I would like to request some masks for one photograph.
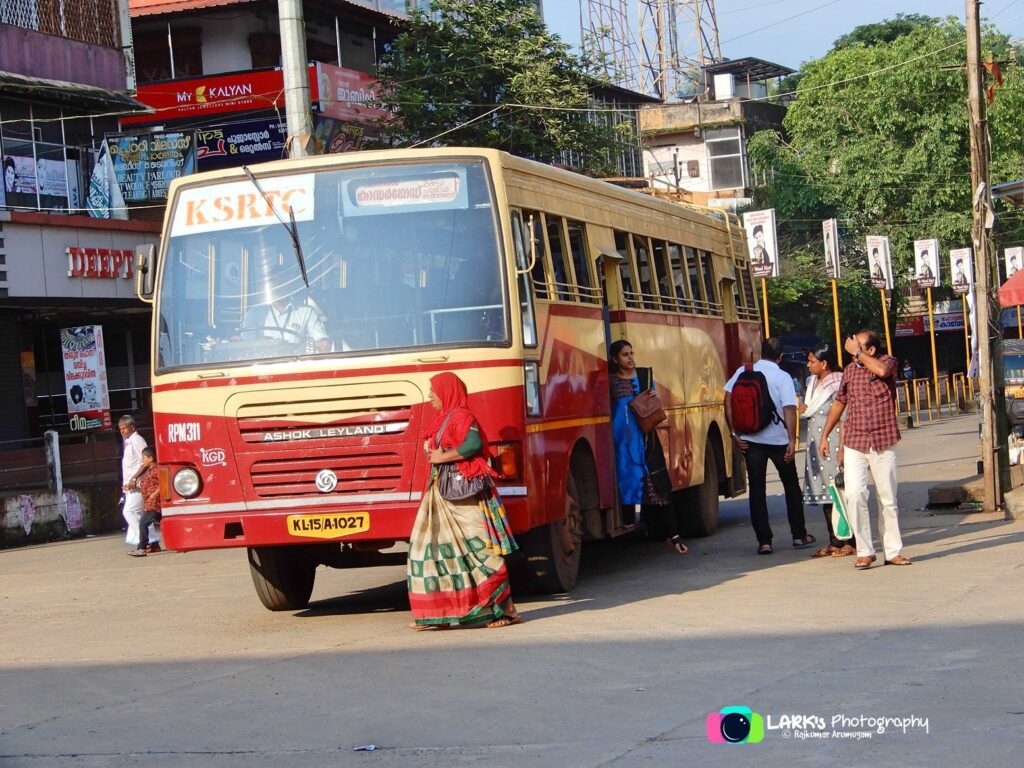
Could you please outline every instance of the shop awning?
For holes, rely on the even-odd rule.
[[[32,77],[4,71],[0,71],[0,88],[5,96],[10,96],[30,98],[35,101],[53,103],[73,107],[80,110],[85,114],[102,112],[124,114],[149,111],[148,107],[132,98],[125,93],[71,82]]]
[[[1024,270],[1020,270],[1010,277],[998,290],[998,295],[1000,306],[1006,308],[1024,305]]]
[[[247,4],[251,4],[257,0],[129,0],[129,8],[130,14],[133,18],[138,17],[176,13]]]

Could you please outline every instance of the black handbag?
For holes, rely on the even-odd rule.
[[[458,471],[456,461],[437,465],[436,470],[436,483],[439,493],[445,500],[454,501],[473,496],[487,489],[489,478],[485,475],[467,478]],[[440,447],[441,437],[451,415],[449,414],[442,423],[435,438],[436,447]]]
[[[438,465],[436,480],[438,491],[443,498],[449,501],[461,500],[475,495],[482,492],[488,488],[488,477],[484,475],[468,478],[464,477],[458,470],[455,462]]]

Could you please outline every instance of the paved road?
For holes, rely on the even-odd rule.
[[[975,418],[963,417],[912,430],[903,442],[901,498],[910,568],[879,567],[856,573],[850,558],[819,561],[783,545],[770,557],[757,557],[743,499],[727,503],[718,535],[691,543],[691,555],[679,558],[661,544],[617,542],[589,547],[580,586],[569,596],[522,601],[525,624],[503,630],[411,633],[400,568],[320,572],[311,609],[290,615],[265,612],[253,593],[243,555],[233,551],[163,554],[139,561],[127,557],[114,536],[0,552],[0,766],[199,766],[203,768],[305,766],[564,766],[803,765],[1019,766],[1024,737],[1024,654],[1021,650],[1024,524],[986,516],[932,515],[921,510],[929,483],[972,473],[977,447]],[[780,727],[784,715],[817,716],[825,720],[769,729],[761,744],[711,744],[705,736],[706,716],[726,705],[747,705]],[[831,723],[842,717],[927,717],[929,727],[877,734],[867,724]],[[787,543],[781,496],[770,500],[777,544]],[[815,510],[809,528],[822,539],[825,523]],[[375,753],[352,752],[353,747],[373,743]]]

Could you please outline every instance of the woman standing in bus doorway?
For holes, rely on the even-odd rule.
[[[496,474],[488,464],[488,442],[479,422],[467,406],[467,387],[454,373],[444,372],[431,378],[430,400],[436,411],[425,427],[424,450],[433,469],[411,533],[407,571],[407,581],[414,629],[447,628],[484,622],[489,629],[522,623],[513,601],[504,556],[517,549],[499,496],[492,479]],[[444,498],[442,488],[450,492],[461,484],[464,489],[481,488],[460,499]],[[460,477],[448,483],[441,473],[457,472]]]
[[[681,541],[671,500],[672,489],[659,439],[655,429],[645,435],[628,404],[642,391],[632,345],[627,340],[618,340],[611,345],[609,359],[612,411],[612,429],[615,448],[616,472],[620,505],[628,509],[640,505],[645,516],[649,518],[645,522],[651,535],[664,535],[669,545],[679,554],[686,554],[689,550]],[[644,388],[654,389],[653,377],[647,368]]]
[[[832,524],[832,502],[828,489],[839,474],[842,462],[841,443],[842,425],[829,436],[829,458],[821,457],[818,449],[823,428],[834,398],[839,389],[842,379],[834,349],[829,344],[822,344],[807,352],[807,367],[810,373],[806,383],[804,403],[799,409],[800,417],[807,420],[807,441],[803,495],[805,505],[822,505],[829,535],[829,545],[812,553],[811,557],[841,557],[855,554],[855,541],[837,539]]]

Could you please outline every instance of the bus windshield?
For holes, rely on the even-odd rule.
[[[1004,354],[1003,359],[1005,384],[1010,385],[1019,386],[1024,384],[1024,355],[1020,354]]]
[[[510,336],[492,186],[483,162],[423,162],[272,175],[182,188],[174,200],[158,298],[158,369],[178,367],[408,348],[507,344]],[[295,247],[289,230],[293,216],[299,247]]]

